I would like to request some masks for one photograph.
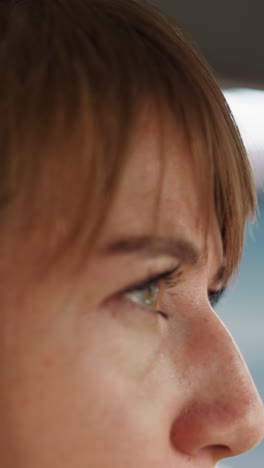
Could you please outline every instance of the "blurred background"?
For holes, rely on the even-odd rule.
[[[218,314],[232,333],[242,352],[261,395],[264,400],[264,308],[263,304],[264,288],[264,98],[264,0],[259,0],[151,0],[172,16],[198,49],[206,58],[225,93],[227,99],[236,119],[249,154],[255,178],[259,201],[259,212],[257,222],[247,228],[243,260],[237,281],[227,292],[217,309]],[[229,459],[220,464],[218,468],[264,468],[264,441],[259,446],[247,454]]]

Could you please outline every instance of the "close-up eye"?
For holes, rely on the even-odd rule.
[[[158,275],[153,275],[143,282],[135,284],[124,290],[121,294],[127,298],[132,302],[139,305],[140,307],[149,308],[152,312],[155,308],[155,305],[158,299],[160,288],[161,283],[165,284],[167,288],[174,287],[177,283],[176,275],[179,269],[179,265],[177,267],[165,272]],[[166,314],[159,310],[155,311],[166,317]]]
[[[155,305],[157,302],[160,290],[161,284],[165,284],[166,290],[176,286],[178,277],[179,269],[179,265],[177,267],[171,270],[165,272],[158,275],[152,275],[146,280],[140,283],[135,284],[127,288],[120,293],[128,299],[135,304],[137,304],[141,307],[148,308],[152,311],[159,313],[164,316],[166,316],[166,314],[159,310],[155,310]],[[210,304],[212,308],[216,307],[223,295],[227,287],[223,287],[218,290],[208,290],[208,299]]]
[[[126,296],[128,297],[135,302],[140,304],[143,305],[148,305],[152,307],[152,309],[157,301],[159,292],[159,288],[157,284],[159,282],[155,281],[147,281],[139,287],[135,289],[126,292]]]

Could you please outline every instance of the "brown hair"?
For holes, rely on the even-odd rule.
[[[236,126],[224,97],[207,66],[172,21],[149,2],[142,0],[7,0],[0,3],[0,152],[1,156],[0,193],[0,220],[1,232],[8,224],[21,223],[26,230],[35,225],[45,236],[45,243],[61,251],[81,240],[91,248],[107,217],[128,157],[130,147],[144,100],[149,96],[160,108],[170,110],[187,135],[200,176],[207,182],[206,191],[214,196],[227,264],[226,279],[235,271],[241,257],[245,220],[255,209],[255,195],[248,160]]]

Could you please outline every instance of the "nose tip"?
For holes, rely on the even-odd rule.
[[[189,455],[196,455],[201,451],[206,449],[212,453],[216,460],[239,455],[251,449],[259,443],[264,438],[264,411],[263,406],[260,400],[243,402],[239,397],[238,407],[234,410],[230,401],[230,405],[220,402],[212,401],[210,406],[204,402],[198,401],[194,402],[184,410],[175,423],[171,435],[174,445],[183,452]]]
[[[255,393],[252,399],[253,401],[249,401],[247,405],[245,405],[244,409],[244,413],[241,414],[241,419],[238,418],[235,428],[233,439],[231,439],[230,447],[232,456],[241,454],[245,452],[254,448],[257,444],[261,442],[264,437],[264,409],[263,404],[254,386]]]
[[[227,432],[229,439],[229,444],[230,456],[236,456],[252,449],[259,443],[260,443],[264,436],[264,410],[263,405],[258,396],[256,397],[255,389],[255,401],[251,400],[244,404],[242,404],[241,413],[236,415],[231,423],[229,433]]]
[[[216,462],[222,458],[239,455],[251,449],[259,443],[264,436],[264,409],[263,404],[254,384],[247,367],[232,338],[220,321],[217,335],[208,333],[206,341],[202,334],[194,336],[190,337],[197,346],[192,347],[187,361],[194,364],[187,369],[191,376],[188,382],[188,397],[181,412],[174,421],[171,433],[171,439],[178,450],[193,456],[208,449]]]

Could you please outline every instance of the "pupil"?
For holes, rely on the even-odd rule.
[[[157,286],[156,288],[154,285],[149,285],[146,289],[147,291],[146,295],[145,302],[147,305],[151,305],[155,303],[157,299],[159,290]]]

